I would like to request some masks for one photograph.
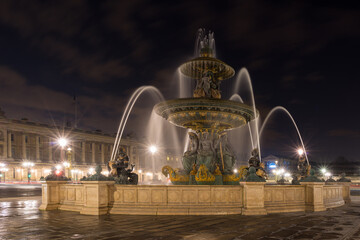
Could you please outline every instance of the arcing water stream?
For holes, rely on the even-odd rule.
[[[266,117],[262,126],[259,133],[260,138],[265,127],[266,126],[269,119],[276,111],[282,111],[286,113],[287,115],[291,120],[293,124],[296,129],[298,136],[302,145],[303,150],[308,164],[309,164],[309,162],[305,147],[303,141],[303,140],[297,125],[294,119],[290,113],[287,109],[281,106],[276,106],[270,111]]]

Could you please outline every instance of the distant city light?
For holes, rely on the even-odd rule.
[[[24,162],[21,164],[25,167],[33,167],[34,165],[34,163],[30,162]]]
[[[269,168],[271,169],[275,169],[277,166],[277,164],[272,162],[269,164]]]
[[[93,174],[95,171],[95,169],[91,167],[92,168],[89,168],[88,172],[89,174]]]
[[[326,172],[324,175],[327,177],[330,177],[332,174],[330,172]]]
[[[238,170],[236,169],[233,170],[234,173],[238,173]]]
[[[63,162],[63,164],[65,168],[69,168],[70,167],[70,163],[68,162]]]
[[[283,175],[286,177],[290,177],[291,175],[291,174],[287,172]]]
[[[323,168],[320,170],[322,174],[324,174],[328,171],[324,168]]]
[[[62,166],[59,164],[54,167],[58,170],[62,169]]]
[[[149,148],[149,150],[152,154],[156,153],[158,149],[157,148],[155,145],[151,145]]]

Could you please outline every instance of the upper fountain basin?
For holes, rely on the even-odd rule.
[[[218,59],[211,57],[199,57],[194,59],[193,59],[185,63],[180,66],[180,72],[186,76],[195,79],[199,79],[203,77],[204,72],[209,71],[210,71],[215,74],[214,75],[215,79],[220,80],[224,80],[233,77],[235,73],[234,69],[230,66],[223,62]]]
[[[173,124],[182,127],[191,129],[195,131],[204,131],[204,130],[221,132],[220,131],[241,127],[256,117],[251,106],[241,103],[228,100],[204,98],[182,98],[161,102],[154,106],[155,112]]]

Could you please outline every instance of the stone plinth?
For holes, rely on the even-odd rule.
[[[264,203],[264,188],[265,182],[241,182],[241,186],[243,186],[244,190],[244,204],[243,215],[266,215],[267,213]]]
[[[325,183],[323,182],[301,182],[300,184],[304,186],[305,186],[305,210],[308,211],[322,211],[326,210],[326,208],[324,204],[324,193],[323,188]]]
[[[114,181],[82,181],[83,186],[84,198],[84,203],[83,207],[80,212],[81,214],[92,215],[103,215],[108,213],[109,208],[109,190],[114,183]]]
[[[66,181],[47,181],[42,183],[42,203],[39,208],[41,210],[53,210],[58,209],[60,202],[60,185],[64,185],[68,182]]]

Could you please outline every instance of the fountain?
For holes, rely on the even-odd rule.
[[[227,131],[246,125],[258,115],[255,109],[241,102],[221,99],[221,95],[220,86],[221,82],[234,76],[235,72],[233,68],[216,58],[214,55],[213,33],[205,34],[201,30],[198,38],[200,47],[198,51],[199,56],[181,65],[179,69],[181,74],[196,81],[196,86],[193,92],[193,98],[183,98],[165,101],[157,104],[154,108],[155,112],[174,125],[184,128],[190,129],[188,148],[184,154],[182,159],[183,169],[179,170],[175,170],[169,166],[164,166],[162,170],[163,174],[168,176],[173,184],[204,184],[209,185],[216,184],[223,185],[221,184],[230,185],[239,184],[239,178],[233,174],[236,157],[233,152],[230,144],[227,139]]]
[[[101,168],[97,167],[97,173],[81,181],[82,184],[69,184],[66,179],[47,177],[43,183],[41,210],[51,210],[55,209],[77,211],[83,214],[97,215],[108,214],[155,215],[223,215],[227,214],[264,215],[270,213],[305,211],[321,211],[342,205],[350,200],[349,182],[323,182],[316,177],[314,170],[310,168],[300,132],[291,114],[283,107],[275,107],[266,118],[260,132],[258,128],[259,113],[256,109],[250,77],[246,69],[242,68],[236,78],[235,93],[229,100],[222,99],[220,87],[221,83],[235,75],[233,68],[216,58],[214,33],[206,34],[202,28],[198,35],[194,58],[179,67],[178,73],[188,80],[185,85],[184,79],[179,83],[180,99],[165,100],[159,90],[151,85],[138,88],[130,98],[121,120],[109,164],[113,176],[106,177],[101,174]],[[155,142],[159,135],[171,134],[172,138],[177,139],[173,130],[167,131],[163,130],[162,122],[169,122],[171,127],[175,126],[187,129],[186,148],[182,157],[182,169],[174,169],[170,166],[164,166],[161,173],[170,178],[172,185],[137,185],[138,179],[136,174],[132,172],[134,166],[130,163],[125,150],[120,148],[120,141],[130,114],[137,100],[144,92],[154,93],[161,102],[154,106],[150,123],[150,131]],[[283,111],[289,116],[297,131],[302,147],[298,165],[298,173],[294,173],[293,184],[266,184],[266,174],[261,160],[260,137],[270,117],[276,111]],[[248,131],[252,149],[248,165],[235,169],[236,157],[227,135],[243,129]],[[251,95],[251,105],[245,104],[241,96],[237,94],[242,79],[246,79]],[[191,98],[187,91],[196,82]],[[180,150],[180,141],[174,140]],[[161,117],[165,119],[161,122],[156,119]],[[153,156],[152,169],[155,169]]]

